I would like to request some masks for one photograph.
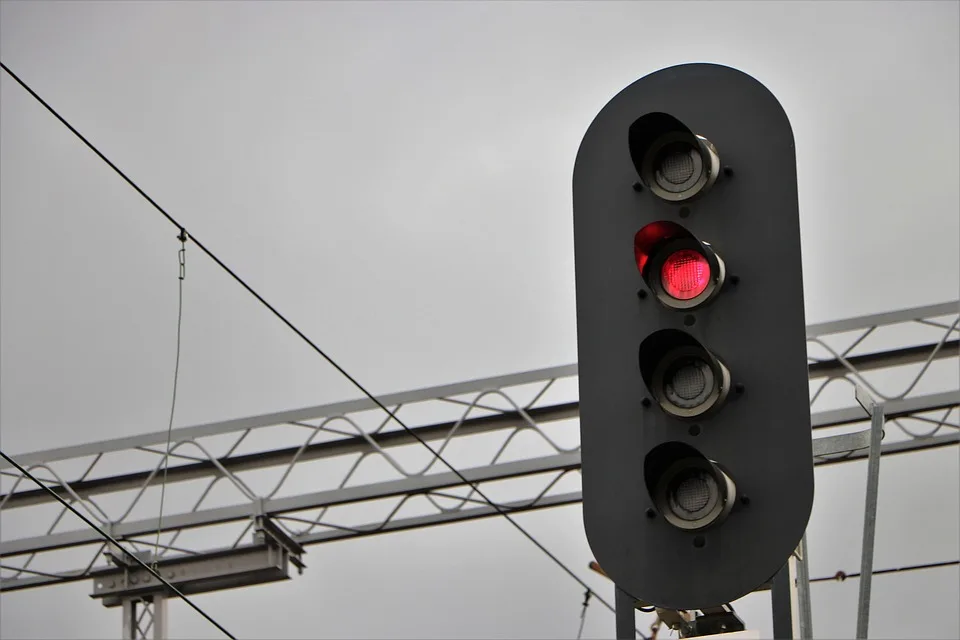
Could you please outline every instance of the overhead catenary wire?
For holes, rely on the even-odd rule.
[[[124,547],[120,543],[65,500],[57,493],[37,478],[13,459],[0,450],[0,456],[14,467],[22,474],[48,493],[95,531],[103,538],[125,554],[143,569],[147,571],[162,584],[228,637],[232,640],[236,640],[235,636],[169,582],[154,569],[141,560],[138,556]]]
[[[430,452],[465,484],[469,486],[500,515],[585,589],[590,591],[610,612],[615,612],[615,608],[598,594],[582,579],[524,528],[504,509],[492,500],[450,463],[434,450],[414,431],[313,341],[223,262],[195,236],[191,234],[191,241],[208,257],[221,268],[333,367],[364,395]],[[0,67],[49,112],[113,170],[118,175],[183,234],[186,229],[73,126],[4,63],[0,60]],[[637,632],[642,638],[646,637],[638,628]]]

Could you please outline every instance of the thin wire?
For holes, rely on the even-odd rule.
[[[227,630],[157,572],[133,553],[124,547],[116,540],[66,501],[62,497],[1,450],[0,456],[12,465],[24,476],[28,478],[54,498],[83,521],[103,538],[111,543],[118,549],[128,556],[202,616],[232,640],[237,638]]]
[[[576,574],[510,516],[504,509],[490,499],[473,483],[435,451],[415,432],[411,429],[332,358],[224,263],[194,236],[190,236],[194,244],[244,288],[360,391],[431,453],[465,484],[471,486],[476,492],[481,497],[523,535],[585,589],[591,590],[588,584]],[[7,66],[0,60],[0,67],[100,158],[172,224],[183,233],[184,227],[145,192],[130,178],[101,152]],[[615,608],[598,594],[593,592],[595,597],[611,612],[615,612]]]
[[[577,640],[581,640],[585,622],[585,617],[589,603],[589,601],[592,593],[589,589],[584,592],[584,598],[580,615],[580,620],[579,627],[577,635]]]
[[[881,575],[885,574],[898,573],[960,565],[960,560],[953,560],[938,562],[914,565],[876,570],[872,571],[872,575]],[[846,573],[842,571],[838,571],[835,575],[816,578],[809,581],[812,583],[819,582],[834,581],[841,582],[849,578],[857,578],[862,574],[858,573]]]
[[[183,287],[185,276],[185,249],[187,238],[186,231],[182,229],[178,238],[182,244],[178,254],[179,269],[178,292],[178,306],[176,340],[176,353],[171,406],[168,425],[166,444],[163,462],[163,474],[161,485],[158,525],[154,547],[154,558],[153,567],[157,568],[160,555],[160,537],[162,529],[162,525],[165,491],[167,480],[172,431],[177,394],[181,347],[181,336],[183,301]]]

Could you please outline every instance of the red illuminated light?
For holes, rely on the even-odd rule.
[[[665,260],[661,269],[661,281],[664,291],[673,298],[680,300],[689,300],[695,298],[704,292],[709,283],[711,275],[711,268],[705,256],[695,250],[683,249],[673,253]]]

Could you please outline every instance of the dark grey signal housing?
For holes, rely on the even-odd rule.
[[[604,106],[584,134],[573,171],[573,212],[576,279],[583,511],[586,536],[598,563],[617,585],[633,597],[664,608],[691,610],[723,605],[750,593],[776,573],[794,552],[806,527],[813,500],[813,469],[795,148],[791,125],[779,102],[760,82],[736,69],[714,64],[686,64],[654,72],[625,88]]]

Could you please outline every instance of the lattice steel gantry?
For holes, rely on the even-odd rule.
[[[17,460],[131,548],[149,557],[186,594],[289,578],[290,565],[302,570],[305,545],[491,516],[498,514],[397,425],[392,423],[368,400],[356,400],[173,430],[167,484],[195,497],[190,508],[170,511],[163,518],[160,544],[155,546],[157,502],[166,431],[21,455]],[[524,511],[579,502],[579,448],[576,364],[554,368],[383,396],[380,400],[415,426],[414,431],[509,511]],[[860,407],[850,405],[853,383],[861,384],[885,404],[888,421],[899,428],[888,431],[881,452],[891,455],[960,444],[960,382],[957,364],[960,303],[954,302],[807,327],[813,428],[821,436],[867,421]],[[9,465],[0,462],[0,515],[4,523],[0,549],[0,592],[93,578],[95,596],[108,606],[123,606],[124,621],[150,622],[154,638],[164,637],[164,592],[129,566],[119,566],[95,532],[64,526],[65,509],[55,511],[42,529],[33,514],[47,514],[52,500],[45,492],[28,487]],[[818,458],[817,464],[833,464],[866,456],[862,452]],[[212,528],[224,530],[211,537],[202,534]]]

